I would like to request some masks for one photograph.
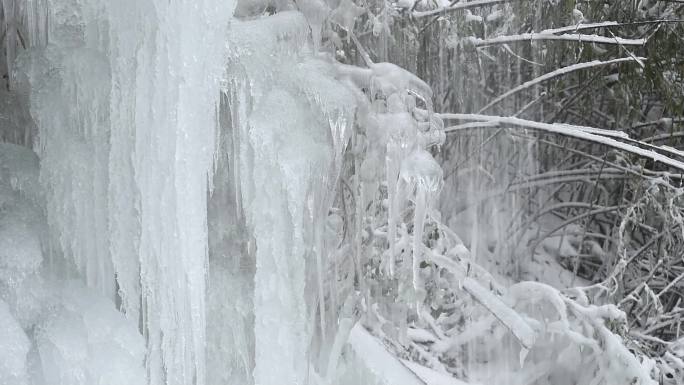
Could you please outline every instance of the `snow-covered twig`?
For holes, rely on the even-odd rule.
[[[526,321],[515,311],[503,303],[503,301],[487,290],[471,278],[465,278],[463,282],[463,288],[475,299],[486,308],[503,324],[508,328],[525,349],[531,349],[535,342],[536,334]]]
[[[482,113],[503,100],[508,97],[533,86],[548,80],[576,71],[595,67],[608,65],[625,62],[634,61],[641,64],[641,61],[646,60],[644,57],[628,57],[605,61],[595,60],[590,62],[580,63],[564,67],[545,74],[522,84],[504,93],[479,110],[478,113]]]
[[[542,41],[546,40],[567,41],[582,42],[604,44],[616,44],[638,46],[642,46],[646,43],[646,39],[631,39],[607,37],[593,34],[570,33],[557,35],[557,34],[545,32],[537,33],[526,33],[515,35],[507,35],[483,39],[472,37],[469,38],[469,42],[476,47],[480,47],[508,43],[526,41]]]
[[[617,22],[613,21],[605,21],[603,22],[580,24],[567,26],[556,28],[543,30],[539,33],[551,33],[553,34],[569,32],[575,32],[588,29],[594,29],[598,28],[611,27],[621,25]]]
[[[415,11],[411,13],[412,17],[417,18],[422,18],[442,14],[449,12],[468,9],[484,7],[502,3],[510,2],[512,0],[474,0],[476,1],[463,2],[459,2],[446,7],[441,7],[436,9],[425,11]]]
[[[575,25],[543,30],[541,33],[553,33],[576,32],[582,30],[615,27],[629,26],[650,24],[673,23],[680,23],[684,20],[672,20],[663,19],[659,20],[646,20],[642,21],[625,23],[621,23],[614,21],[606,21],[593,23],[579,24]]]
[[[497,122],[500,124],[523,127],[558,134],[592,142],[628,152],[638,156],[651,159],[681,171],[684,171],[684,162],[676,160],[671,157],[664,155],[653,150],[648,150],[635,145],[621,142],[617,139],[629,139],[624,133],[588,127],[554,123],[544,123],[532,121],[511,117],[504,117],[470,114],[439,114],[439,117],[446,120],[471,120],[489,122]],[[449,132],[451,128],[446,128],[445,131]],[[660,149],[659,147],[652,146],[652,147]]]

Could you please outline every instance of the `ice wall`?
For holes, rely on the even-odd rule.
[[[218,0],[185,2],[56,0],[44,5],[49,11],[48,45],[40,45],[42,7],[36,2],[27,3],[36,44],[18,58],[14,80],[21,92],[30,98],[31,113],[39,128],[40,179],[47,192],[47,210],[53,255],[61,262],[52,264],[64,277],[76,273],[113,301],[119,301],[130,323],[139,325],[147,341],[148,382],[155,384],[205,384],[205,287],[207,260],[207,187],[213,158],[220,76],[224,73],[226,28],[232,12],[232,2]]]

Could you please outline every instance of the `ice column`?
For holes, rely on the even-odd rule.
[[[162,0],[135,1],[120,1],[111,7],[113,89],[112,96],[112,153],[110,171],[112,179],[109,192],[121,192],[124,197],[110,197],[112,224],[112,251],[121,252],[115,259],[119,281],[125,292],[128,312],[135,315],[137,278],[134,250],[127,241],[132,240],[138,247],[140,289],[142,293],[142,315],[144,332],[148,340],[148,370],[151,384],[205,384],[205,297],[207,258],[207,186],[213,158],[220,78],[224,70],[225,31],[232,12],[232,2],[219,0],[173,1]],[[137,209],[140,233],[129,233],[128,226]],[[126,197],[137,197],[137,208],[126,202]]]
[[[315,247],[318,231],[323,229],[329,200],[335,184],[341,157],[354,114],[354,101],[350,92],[332,77],[330,63],[313,58],[308,37],[309,29],[301,13],[283,12],[273,16],[232,24],[231,42],[239,42],[240,49],[232,50],[229,64],[231,97],[230,107],[233,112],[233,132],[238,148],[241,199],[247,223],[256,243],[256,264],[254,296],[255,326],[255,358],[254,381],[258,385],[292,384],[306,384],[309,366],[318,357],[309,357],[314,321],[323,329],[325,322],[317,322],[309,315],[318,313],[320,321],[325,313],[325,307],[319,307],[321,295],[325,296],[317,263],[325,256],[321,246]]]

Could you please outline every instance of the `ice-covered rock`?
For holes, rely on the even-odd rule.
[[[41,187],[39,183],[39,160],[35,153],[26,147],[8,143],[0,143],[0,185],[3,185],[18,193],[22,197],[36,204],[42,204],[42,200]]]
[[[40,283],[41,279],[38,274],[43,260],[41,240],[41,224],[36,220],[42,217],[41,213],[28,203],[19,201],[11,207],[0,208],[0,298],[4,299],[11,306],[22,326],[28,327],[38,318],[42,304],[43,291]]]
[[[42,369],[42,375],[49,384],[79,385],[102,384],[112,385],[119,384],[147,384],[144,367],[145,349],[144,341],[133,323],[116,310],[113,303],[99,295],[92,293],[78,282],[67,282],[63,287],[57,288],[56,302],[51,305],[44,320],[38,327],[36,333],[36,341]]]
[[[23,385],[28,384],[27,361],[27,357],[30,347],[30,342],[26,335],[19,324],[10,312],[9,307],[4,301],[0,300],[0,385]]]
[[[346,360],[341,365],[341,371],[338,381],[339,385],[365,384],[370,385],[425,385],[426,383],[388,350],[380,341],[357,323],[351,330],[346,351]]]
[[[0,298],[4,299],[10,307],[19,323],[25,328],[30,327],[38,317],[42,304],[43,293],[39,271],[43,262],[43,240],[46,234],[45,221],[42,209],[42,195],[38,180],[38,160],[34,153],[27,148],[7,143],[0,145]]]
[[[23,100],[24,95],[4,89],[0,88],[0,142],[4,142],[18,144],[26,146],[32,145],[33,140],[36,128],[30,116],[25,100]]]

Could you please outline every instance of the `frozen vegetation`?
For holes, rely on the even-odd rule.
[[[628,6],[549,0],[396,1],[305,0],[1,0],[2,89],[0,93],[0,385],[415,385],[647,385],[684,383],[684,336],[680,335],[684,305],[684,197],[682,29],[683,3],[643,0]]]

